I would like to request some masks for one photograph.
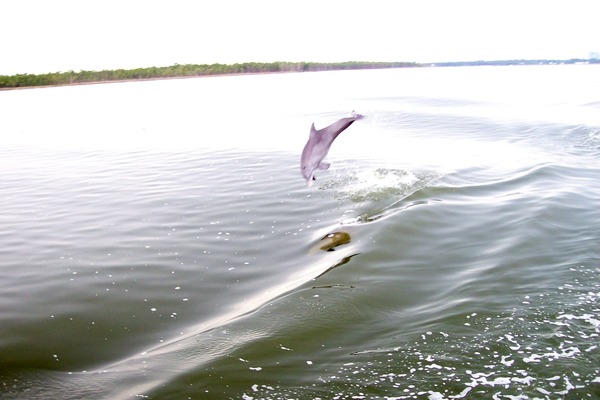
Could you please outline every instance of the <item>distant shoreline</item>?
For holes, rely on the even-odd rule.
[[[282,74],[291,73],[296,73],[292,71],[286,71],[282,72],[267,72],[245,73],[216,74],[210,75],[171,76],[160,77],[140,78],[119,79],[78,82],[59,84],[54,84],[31,86],[5,87],[0,86],[0,91],[6,91],[27,89],[46,88],[51,88],[71,86],[77,86],[92,85],[118,83],[139,82],[169,80],[184,79],[205,78],[224,77],[252,75]]]
[[[486,60],[430,63],[400,62],[358,62],[354,61],[333,63],[305,62],[278,62],[264,63],[254,62],[231,64],[176,64],[165,67],[156,67],[94,71],[74,71],[37,74],[0,75],[0,91],[22,89],[114,83],[207,77],[249,75],[283,73],[375,69],[430,67],[498,66],[543,65],[600,64],[600,59],[575,59],[561,60],[539,59],[528,60],[524,59],[487,61]]]
[[[132,69],[105,70],[99,71],[61,72],[42,74],[20,74],[8,76],[0,76],[0,90],[22,89],[29,88],[66,86],[92,84],[158,80],[167,79],[177,79],[203,77],[228,76],[275,73],[306,72],[368,69],[408,68],[423,66],[417,63],[405,62],[351,62],[329,63],[301,62],[283,62],[261,63],[249,62],[251,63],[227,64],[189,64],[183,65],[177,64],[166,67],[155,67]]]
[[[560,65],[583,64],[600,64],[600,59],[583,59],[568,59],[564,60],[556,59],[520,59],[498,60],[488,61],[484,60],[472,61],[444,62],[425,64],[429,66],[444,67],[477,66],[507,66],[530,65]]]

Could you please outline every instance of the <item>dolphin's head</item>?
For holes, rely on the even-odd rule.
[[[315,168],[310,166],[310,165],[303,163],[301,165],[301,171],[302,175],[307,182],[308,186],[311,186],[313,181],[315,180],[314,174]]]

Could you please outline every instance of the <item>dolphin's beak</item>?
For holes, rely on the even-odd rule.
[[[314,169],[309,175],[309,176],[305,178],[307,182],[307,186],[310,187],[311,187],[314,180],[315,180],[314,173]]]

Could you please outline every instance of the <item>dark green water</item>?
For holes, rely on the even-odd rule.
[[[593,65],[360,71],[213,78],[0,92],[0,130],[6,139],[0,149],[0,398],[127,399],[415,399],[596,399],[600,397],[600,69]],[[306,187],[299,170],[299,156],[313,121],[320,128],[354,109],[368,116],[339,136],[330,153],[331,169],[319,173],[314,187]],[[345,239],[330,251],[327,235]]]

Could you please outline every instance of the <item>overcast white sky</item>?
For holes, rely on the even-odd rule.
[[[406,61],[423,62],[509,59],[518,58],[587,58],[590,52],[600,52],[600,0],[413,0],[409,1],[395,0],[230,0],[226,1],[156,0],[0,0],[0,74],[33,73],[144,67],[191,63],[229,63],[249,61]]]

